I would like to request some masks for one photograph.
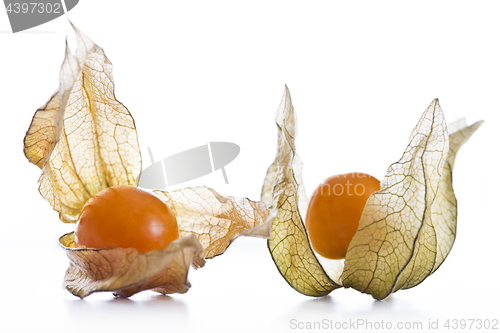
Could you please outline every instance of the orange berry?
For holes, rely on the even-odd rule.
[[[315,251],[324,257],[331,259],[344,259],[350,242],[357,230],[361,216],[367,200],[372,193],[380,190],[380,181],[370,175],[362,173],[349,173],[330,177],[321,183],[315,190],[310,200],[306,218],[306,225],[311,243]]]
[[[87,202],[80,213],[75,232],[75,242],[78,247],[97,248],[136,248],[141,254],[153,250],[162,250],[171,242],[180,237],[176,218],[171,209],[162,200],[150,193],[133,186],[114,186],[106,189],[98,193]]]

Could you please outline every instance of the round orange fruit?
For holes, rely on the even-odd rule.
[[[362,173],[348,173],[330,177],[321,183],[315,190],[310,200],[306,218],[306,226],[309,236],[311,244],[316,252],[322,256],[331,259],[344,259],[350,242],[357,230],[361,216],[367,200],[372,193],[380,190],[380,181],[370,175]]]
[[[78,247],[95,248],[136,248],[141,254],[153,250],[162,250],[171,242],[180,237],[176,218],[173,212],[162,200],[150,193],[133,186],[114,186],[106,189],[98,193],[87,202],[80,213],[75,232],[75,242]]]

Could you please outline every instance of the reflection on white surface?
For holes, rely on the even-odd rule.
[[[150,291],[135,295],[129,299],[113,297],[111,293],[96,293],[82,300],[71,295],[60,286],[67,263],[62,250],[45,241],[29,240],[39,249],[34,254],[27,250],[22,253],[23,260],[10,260],[8,256],[2,255],[0,265],[16,271],[15,278],[2,274],[1,283],[6,287],[1,296],[9,301],[2,311],[2,325],[8,327],[21,327],[61,329],[71,327],[71,332],[88,332],[98,328],[104,330],[119,328],[121,332],[133,332],[139,329],[162,329],[175,332],[232,331],[253,332],[264,329],[275,332],[293,332],[295,325],[340,325],[350,323],[374,324],[381,322],[394,324],[421,323],[425,326],[431,321],[439,320],[442,325],[446,319],[480,318],[487,319],[498,318],[498,309],[491,302],[500,298],[500,291],[466,293],[442,291],[441,284],[443,279],[453,284],[453,268],[442,267],[440,280],[432,278],[421,286],[394,294],[384,301],[377,301],[368,296],[352,290],[340,289],[323,298],[310,298],[299,294],[292,290],[281,277],[271,261],[263,240],[254,239],[238,239],[225,255],[208,261],[205,268],[191,272],[192,289],[185,295],[163,296]],[[14,246],[12,242],[4,241],[1,245],[1,253],[5,254],[8,248]]]
[[[63,302],[67,310],[67,314],[64,320],[69,324],[80,323],[76,329],[90,329],[93,327],[107,327],[115,325],[119,327],[125,326],[125,329],[132,330],[142,329],[149,326],[156,326],[161,322],[165,322],[165,327],[187,328],[190,321],[188,307],[184,300],[168,296],[149,294],[129,299],[123,298],[113,298],[109,293],[100,297],[91,297],[94,299],[68,299]]]

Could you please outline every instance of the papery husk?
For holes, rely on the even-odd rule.
[[[145,290],[153,290],[162,294],[183,293],[187,292],[191,286],[187,277],[191,265],[198,269],[206,263],[202,257],[203,248],[198,239],[193,233],[172,242],[163,250],[153,250],[143,254],[132,248],[89,249],[75,247],[74,233],[70,233],[61,237],[59,241],[70,260],[70,264],[64,279],[64,287],[74,295],[83,298],[95,292],[111,291],[118,296],[128,297]]]
[[[24,140],[24,152],[29,161],[42,169],[42,174],[39,180],[39,190],[41,194],[59,214],[62,222],[76,222],[78,215],[86,201],[105,188],[118,185],[137,185],[138,176],[141,170],[141,157],[134,120],[125,106],[116,100],[111,63],[100,46],[96,45],[74,26],[78,45],[74,56],[66,44],[65,58],[60,73],[60,88],[43,107],[36,111]]]
[[[221,195],[211,188],[201,186],[199,187],[187,188],[169,192],[160,190],[154,191],[173,211],[176,216],[181,237],[191,233],[196,234],[204,249],[203,258],[212,258],[223,253],[234,240],[241,235],[254,237],[269,238],[269,226],[276,215],[268,210],[265,203],[258,201],[253,201],[246,198],[238,198]]]
[[[401,289],[408,289],[418,285],[439,268],[449,253],[455,240],[457,224],[457,204],[452,183],[452,171],[457,151],[482,123],[478,122],[468,127],[463,127],[448,136],[445,119],[437,99],[431,103],[410,136],[410,142],[402,158],[390,166],[386,176],[381,183],[381,190],[373,194],[368,200],[362,215],[358,229],[349,246],[342,278],[345,287],[351,287],[361,292],[370,294],[376,299],[383,299]]]
[[[272,257],[279,271],[292,288],[303,294],[310,296],[323,296],[342,286],[335,281],[335,277],[330,277],[319,260],[310,243],[301,213],[305,213],[307,202],[301,175],[302,164],[296,152],[295,143],[297,132],[296,114],[291,101],[289,90],[286,86],[283,98],[276,114],[276,122],[278,129],[278,140],[277,157],[269,168],[265,178],[261,196],[261,200],[267,203],[271,209],[277,209],[277,218],[273,220],[270,230],[270,236],[268,240],[268,247]]]

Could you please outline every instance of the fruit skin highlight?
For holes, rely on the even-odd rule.
[[[363,173],[353,173],[355,172],[330,177],[322,182],[314,191],[310,200],[306,218],[306,224],[311,244],[315,251],[325,258],[334,259],[344,259],[350,242],[358,228],[360,219],[367,200],[373,192],[380,191],[380,181],[370,175]]]
[[[136,248],[141,254],[153,250],[162,250],[172,241],[179,238],[179,232],[176,217],[170,208],[161,200],[152,194],[133,186],[115,186],[103,190],[87,201],[80,213],[75,232],[76,247],[97,248]]]

